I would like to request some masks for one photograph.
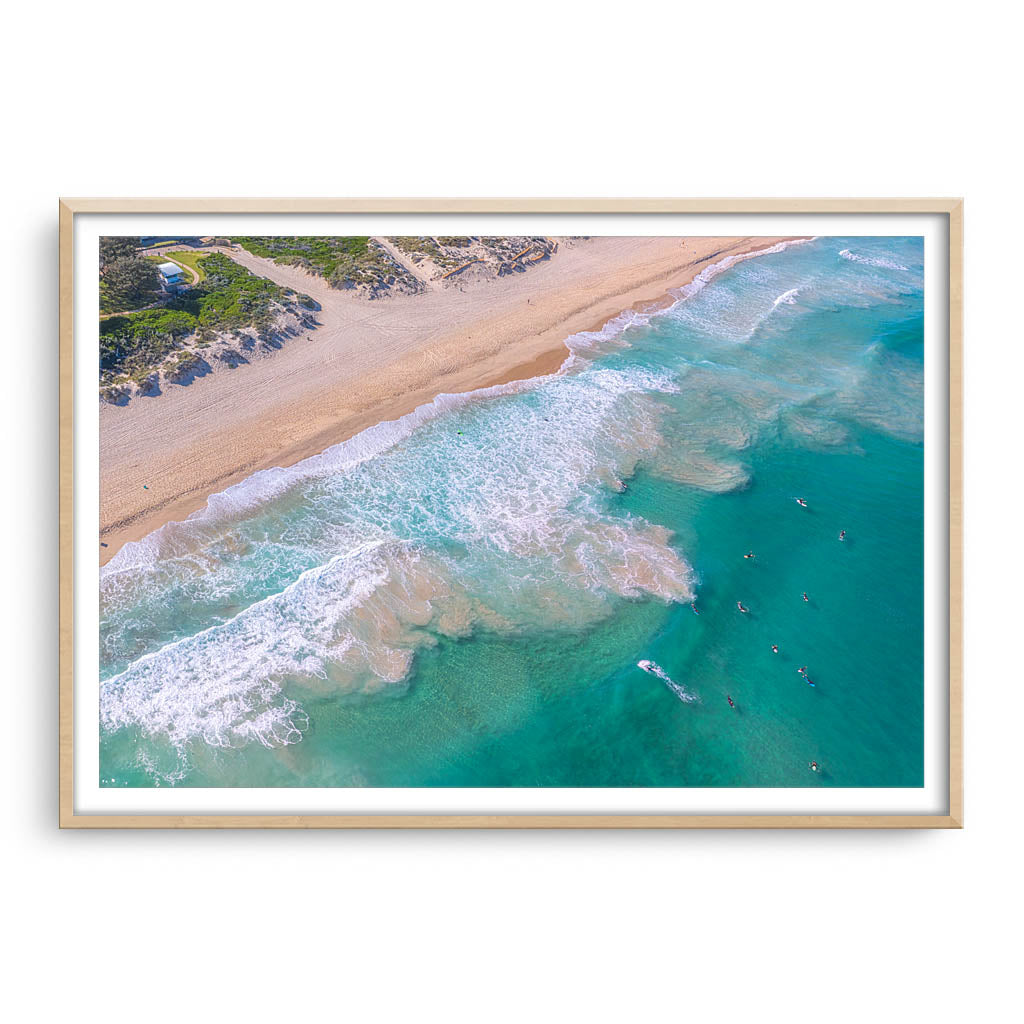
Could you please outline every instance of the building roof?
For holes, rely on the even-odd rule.
[[[166,277],[178,276],[183,274],[183,270],[177,264],[170,262],[159,264],[158,270],[159,268],[160,273]]]

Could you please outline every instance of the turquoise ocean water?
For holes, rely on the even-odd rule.
[[[575,336],[563,374],[465,396],[445,396],[396,423],[382,424],[291,469],[263,472],[211,499],[206,511],[125,547],[101,573],[101,784],[117,786],[920,786],[923,780],[923,248],[919,238],[822,238],[707,272],[661,314],[626,314],[598,333]],[[667,679],[636,667],[643,658],[657,663]]]

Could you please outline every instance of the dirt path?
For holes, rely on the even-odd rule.
[[[123,316],[158,308],[164,304],[161,300],[150,304],[146,306],[135,309],[108,313],[101,313],[98,319],[103,320],[118,316]]]
[[[166,259],[171,262],[180,267],[189,274],[190,274],[192,279],[190,283],[192,285],[197,285],[200,280],[199,272],[188,265],[172,258],[174,257],[167,256]]]

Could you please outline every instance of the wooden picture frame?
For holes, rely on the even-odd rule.
[[[67,198],[60,201],[60,393],[59,778],[59,823],[61,828],[529,828],[886,828],[962,828],[963,820],[962,677],[962,414],[963,202],[958,198],[635,199],[442,199],[374,198],[352,199],[283,198],[277,199],[208,198]],[[934,214],[948,219],[948,298],[949,302],[948,565],[948,809],[941,814],[722,814],[457,814],[285,814],[197,814],[123,815],[76,813],[74,797],[73,661],[74,481],[73,471],[74,227],[76,215],[95,213],[160,214],[402,213],[775,214]]]

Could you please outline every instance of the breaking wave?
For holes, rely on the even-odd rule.
[[[843,258],[852,261],[879,268],[903,271],[909,270],[909,267],[884,257],[875,257],[858,254],[853,252],[849,249],[842,249],[838,254]]]
[[[878,259],[848,254],[848,269],[823,274],[809,247],[808,258],[778,264],[737,255],[707,268],[666,309],[624,313],[599,331],[573,335],[561,373],[460,395],[443,395],[396,421],[382,423],[293,467],[264,470],[212,497],[204,510],[124,547],[101,572],[101,725],[108,734],[128,729],[152,742],[144,768],[172,783],[181,779],[191,743],[221,750],[255,744],[278,749],[297,743],[309,727],[310,702],[338,694],[367,693],[406,685],[419,652],[447,638],[589,628],[626,600],[692,601],[695,576],[671,532],[633,512],[621,498],[638,468],[713,494],[748,486],[747,449],[775,436],[809,447],[846,445],[858,423],[911,439],[921,432],[921,370],[912,347],[884,340],[865,352],[862,339],[798,328],[814,311],[901,301],[906,285],[891,286],[859,265],[886,268]],[[696,700],[671,680],[665,681],[681,700]],[[736,271],[707,288],[729,266]],[[172,751],[168,769],[158,753]]]
[[[692,572],[664,529],[638,518],[610,512],[608,502],[643,457],[661,445],[653,399],[679,393],[671,373],[643,367],[621,369],[592,364],[586,371],[559,380],[449,404],[445,417],[419,415],[413,424],[391,425],[386,447],[367,458],[367,445],[343,445],[289,471],[257,476],[219,496],[201,516],[166,527],[119,561],[102,577],[103,655],[110,674],[101,687],[102,723],[110,731],[131,726],[183,749],[194,739],[215,746],[283,746],[298,741],[304,729],[303,693],[367,692],[406,680],[416,651],[447,636],[467,636],[477,629],[576,628],[610,613],[610,601],[648,596],[667,601],[692,600]]]

